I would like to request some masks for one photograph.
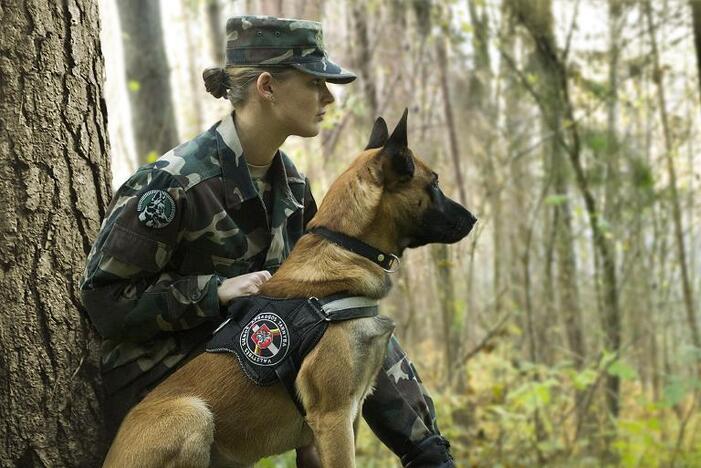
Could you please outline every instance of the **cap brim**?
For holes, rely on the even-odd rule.
[[[301,63],[295,64],[289,64],[293,67],[303,72],[311,74],[320,77],[325,78],[327,82],[338,84],[347,84],[355,80],[358,77],[353,73],[344,69],[337,64],[326,58],[325,58],[320,61],[316,62]]]

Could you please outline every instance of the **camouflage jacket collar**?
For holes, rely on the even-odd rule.
[[[217,134],[218,156],[227,189],[225,194],[227,207],[231,208],[238,206],[243,202],[257,197],[258,195],[250,175],[236,129],[232,112],[212,128]],[[291,183],[305,183],[304,176],[299,173],[293,164],[282,151],[278,150],[269,169],[274,192],[273,198],[282,202],[289,210],[282,210],[286,215],[303,207],[294,196],[290,188]],[[274,218],[271,223],[276,226]]]

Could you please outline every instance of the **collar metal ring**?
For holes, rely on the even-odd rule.
[[[394,254],[390,254],[390,255],[393,259],[390,269],[386,269],[384,268],[382,269],[388,273],[394,273],[398,271],[400,267],[400,259]]]

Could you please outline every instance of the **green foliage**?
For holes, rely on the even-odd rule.
[[[293,452],[289,452],[282,455],[266,458],[258,462],[253,466],[256,468],[296,468],[295,453]]]
[[[568,201],[569,198],[567,194],[554,194],[546,197],[544,201],[545,204],[554,206],[558,206]]]
[[[609,366],[607,370],[608,374],[618,377],[623,380],[630,380],[637,379],[638,375],[637,371],[630,366],[623,360],[617,360]]]
[[[140,82],[136,80],[129,80],[127,84],[127,87],[130,92],[137,93],[140,89]]]
[[[588,147],[595,153],[601,153],[607,150],[608,146],[609,146],[608,137],[605,132],[597,131],[587,131],[583,136],[583,143]]]
[[[654,177],[652,169],[648,163],[638,158],[633,158],[630,160],[631,174],[631,180],[635,187],[642,190],[652,190],[654,187]]]
[[[669,399],[679,406],[689,408],[696,379],[683,378],[669,379],[665,392],[670,394],[655,402],[644,392],[639,375],[626,358],[617,357],[616,353],[604,353],[598,363],[578,370],[571,361],[563,361],[548,365],[515,359],[516,350],[505,344],[494,352],[480,354],[470,361],[468,390],[459,393],[449,389],[433,394],[443,431],[451,441],[453,453],[459,466],[563,466],[594,467],[605,466],[604,459],[612,455],[604,449],[607,444],[618,461],[615,466],[631,467],[669,465],[674,453],[681,421],[665,400]],[[622,388],[621,415],[613,424],[608,416],[602,386],[607,374],[620,376]],[[677,463],[692,459],[698,453],[701,436],[694,431],[688,431],[677,457]],[[578,424],[575,402],[576,395],[589,395],[584,429],[576,436]],[[688,425],[701,424],[701,415],[695,413]],[[384,458],[379,451],[378,456],[389,464],[373,466],[393,466],[391,458]],[[438,385],[426,382],[428,388],[435,389]],[[441,359],[438,353],[428,359]],[[371,440],[361,439],[361,443],[366,444]],[[365,447],[362,451],[364,456],[369,453]]]
[[[594,96],[601,99],[605,99],[609,97],[610,93],[610,88],[607,82],[601,82],[580,76],[579,83],[582,88],[586,91],[590,93]]]

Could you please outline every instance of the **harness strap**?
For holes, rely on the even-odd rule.
[[[386,271],[391,273],[396,271],[399,267],[399,259],[395,254],[389,253],[389,254],[377,249],[358,239],[336,231],[333,231],[324,227],[315,227],[307,231],[321,236],[334,243],[352,252],[362,256],[378,265]],[[396,269],[393,268],[396,261]]]
[[[378,315],[378,301],[366,297],[358,296],[333,295],[326,298],[320,299],[313,297],[309,299],[310,305],[322,315],[325,321],[333,322],[361,318],[373,317]]]
[[[274,370],[279,380],[283,385],[288,393],[291,397],[300,414],[304,417],[306,416],[306,411],[303,404],[299,398],[295,386],[295,381],[299,370],[296,367],[293,359],[286,359]]]

